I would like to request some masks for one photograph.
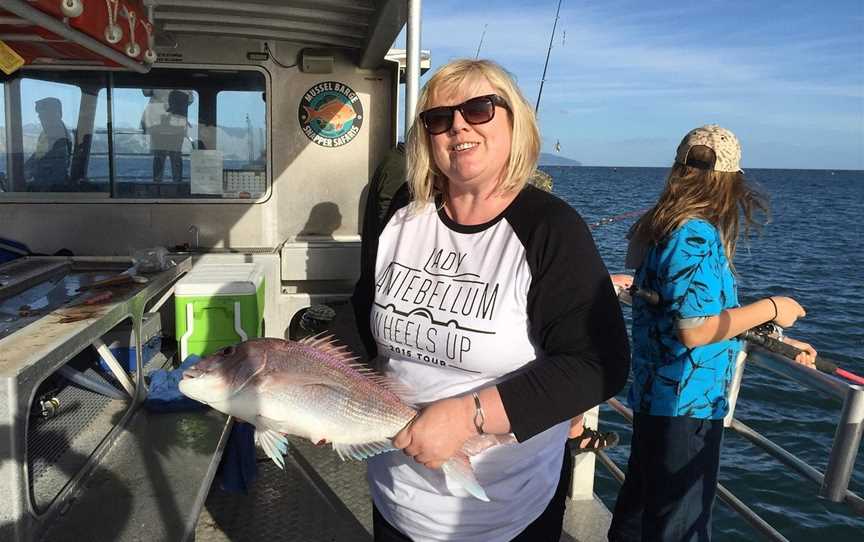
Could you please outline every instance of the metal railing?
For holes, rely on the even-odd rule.
[[[820,480],[813,479],[820,483],[819,495],[833,502],[847,502],[858,514],[864,514],[864,500],[849,491],[848,487],[864,429],[864,387],[851,384],[802,365],[756,346],[752,346],[748,359],[755,364],[785,378],[794,380],[803,385],[817,390],[842,401],[843,405],[831,449],[824,477]],[[744,436],[760,434],[734,419],[732,428]],[[769,440],[765,439],[768,443],[775,444]]]
[[[806,479],[819,484],[819,495],[832,502],[844,502],[855,514],[864,515],[864,498],[849,490],[848,487],[864,429],[864,387],[850,384],[799,364],[755,345],[749,345],[747,360],[758,366],[843,401],[843,406],[824,475],[801,459],[737,419],[732,418],[731,429]],[[717,491],[718,497],[753,528],[769,540],[784,542],[789,541],[754,511],[718,482]],[[625,474],[605,452],[599,451],[598,456],[601,462],[619,482],[623,482]],[[619,414],[632,423],[633,411],[613,397],[606,402]]]

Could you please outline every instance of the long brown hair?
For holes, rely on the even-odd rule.
[[[767,217],[769,212],[767,197],[749,184],[741,171],[735,172],[720,172],[712,170],[715,159],[714,151],[706,146],[693,146],[690,151],[686,165],[676,162],[671,169],[664,189],[657,203],[637,221],[633,229],[633,236],[643,241],[656,244],[673,232],[689,219],[703,219],[714,225],[719,231],[727,259],[732,267],[742,216],[745,235],[749,235],[751,229],[760,229],[762,224],[753,215],[758,211]]]

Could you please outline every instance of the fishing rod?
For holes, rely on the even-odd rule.
[[[780,328],[776,324],[769,322],[744,331],[737,337],[794,361],[802,350],[784,342],[779,338],[774,338],[772,334],[780,335]],[[838,377],[859,385],[864,385],[864,378],[850,371],[841,368],[835,363],[817,355],[815,359],[815,368],[823,373]],[[643,300],[649,305],[658,306],[661,302],[659,293],[648,289],[638,288],[635,284],[627,288],[621,288],[619,295],[622,301],[628,304],[632,304],[632,297],[638,297]]]
[[[482,47],[488,24],[484,24],[484,26],[478,46],[474,59],[477,60],[479,57],[480,52]]]
[[[549,45],[545,62],[539,90],[535,107],[535,114],[539,113],[539,107],[546,75],[552,47],[553,43],[561,6],[563,0],[559,0],[556,13]]]
[[[777,338],[770,336],[770,332],[762,331],[758,329],[762,326],[757,327],[744,332],[739,337],[772,352],[793,360],[803,351]],[[864,385],[864,378],[844,369],[840,368],[837,364],[829,360],[823,358],[817,355],[815,359],[815,368],[821,372],[831,375],[840,377],[859,385]],[[773,328],[775,324],[768,324]]]

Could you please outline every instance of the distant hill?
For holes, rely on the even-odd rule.
[[[249,134],[247,128],[243,127],[217,126],[219,149],[223,151],[223,159],[243,160],[247,158],[249,145],[248,138]],[[149,139],[140,131],[140,127],[116,125],[114,135],[114,153],[149,154]],[[41,125],[37,123],[24,124],[22,128],[23,142],[23,153],[25,158],[34,152],[37,144],[38,138],[42,131]],[[93,136],[91,152],[101,154],[107,154],[107,139],[104,126],[96,129],[101,131]],[[0,137],[0,153],[6,153],[5,138]],[[187,153],[191,151],[190,140],[184,142],[183,151]],[[5,127],[0,124],[0,134],[4,133]],[[74,138],[74,134],[70,132],[70,136]]]
[[[539,160],[539,166],[579,166],[583,165],[579,161],[567,158],[557,154],[541,153]]]

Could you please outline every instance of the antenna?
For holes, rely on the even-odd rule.
[[[480,40],[474,59],[477,60],[479,57],[480,51],[482,47],[483,42],[488,25],[489,24],[484,24],[483,32],[482,32]]]
[[[249,162],[253,162],[255,158],[254,153],[254,136],[251,122],[250,118],[248,114],[246,114],[246,122],[247,134],[248,154],[248,158]]]
[[[559,0],[557,8],[551,36],[549,46],[547,50],[547,54],[537,99],[535,107],[535,114],[539,113],[539,107],[541,98],[550,56],[553,43],[561,6],[562,0]]]

